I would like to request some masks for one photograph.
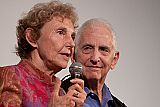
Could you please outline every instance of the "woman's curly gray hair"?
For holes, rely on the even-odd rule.
[[[67,3],[65,4],[59,1],[50,1],[52,2],[44,3],[39,3],[35,5],[31,9],[23,18],[18,21],[17,29],[16,30],[17,40],[18,46],[16,48],[16,54],[22,59],[26,58],[30,58],[30,54],[33,49],[33,48],[27,41],[25,37],[25,32],[27,28],[33,29],[31,31],[31,33],[32,39],[36,41],[37,40],[39,39],[40,35],[40,30],[46,22],[51,21],[52,18],[58,16],[62,17],[63,19],[66,18],[70,19],[72,22],[75,28],[77,27],[78,16],[76,12],[74,7],[70,4]]]

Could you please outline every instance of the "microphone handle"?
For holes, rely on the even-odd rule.
[[[81,74],[75,73],[76,74],[71,74],[71,78],[73,79],[74,78],[81,78]]]
[[[72,79],[76,78],[83,79],[82,75],[78,74],[79,75],[70,75],[72,74],[65,76],[62,80],[61,89],[62,87],[65,91],[66,92],[67,92],[69,87],[72,85],[74,85],[69,81]]]

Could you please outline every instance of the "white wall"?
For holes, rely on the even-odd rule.
[[[160,100],[160,87],[159,80],[160,74],[159,69],[160,65],[159,61],[160,61],[160,25],[160,0],[67,0],[67,2],[71,2],[77,9],[80,19],[79,21],[80,25],[86,20],[95,17],[101,17],[108,20],[113,26],[117,34],[119,46],[120,54],[120,59],[116,69],[113,72],[111,71],[108,76],[107,83],[111,91],[115,95],[123,101],[130,107],[159,107],[158,101]],[[16,42],[16,36],[15,27],[18,20],[22,12],[28,11],[35,3],[48,0],[0,0],[0,31],[1,35],[0,44],[0,48],[1,52],[0,57],[0,66],[14,64],[18,63],[20,59],[13,53]],[[67,69],[58,74],[59,77],[62,77],[68,72]]]

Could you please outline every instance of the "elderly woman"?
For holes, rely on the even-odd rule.
[[[18,56],[20,56],[21,60],[18,64],[2,67],[0,67],[0,107],[21,107],[19,106],[28,107],[72,107],[76,106],[80,107],[82,106],[86,96],[86,94],[83,90],[84,82],[79,79],[73,79],[72,81],[74,84],[69,89],[67,93],[61,93],[63,92],[60,87],[61,81],[57,77],[53,76],[62,69],[67,67],[68,62],[73,50],[74,44],[73,40],[75,36],[75,29],[77,26],[77,15],[74,7],[70,4],[64,4],[58,1],[53,1],[46,3],[40,3],[35,5],[23,18],[18,21],[17,32],[17,37],[18,45],[16,48],[16,52]],[[61,97],[59,93],[64,94]],[[79,93],[79,97],[76,96],[78,92]]]

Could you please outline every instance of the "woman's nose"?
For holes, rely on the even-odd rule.
[[[75,44],[73,38],[70,36],[68,36],[66,40],[67,42],[67,43],[66,47],[71,48],[75,47]]]

